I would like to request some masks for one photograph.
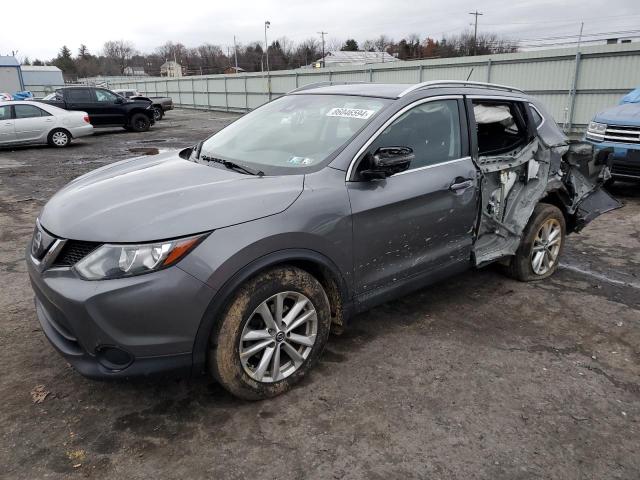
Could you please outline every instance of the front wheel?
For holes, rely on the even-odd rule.
[[[210,371],[223,387],[238,397],[249,400],[256,400],[275,396],[287,391],[301,379],[317,361],[328,339],[331,321],[328,297],[320,284],[309,272],[291,266],[286,266],[264,272],[249,281],[239,289],[227,310],[218,329],[212,334],[209,361]]]
[[[150,121],[148,117],[144,114],[140,113],[135,113],[131,118],[130,122],[130,126],[134,132],[145,132],[149,130],[150,126]]]
[[[566,233],[566,226],[563,214],[555,205],[540,203],[535,208],[522,236],[521,243],[512,260],[509,268],[511,276],[521,281],[530,281],[544,279],[553,274],[557,268],[564,245]]]

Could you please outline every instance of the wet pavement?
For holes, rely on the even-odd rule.
[[[551,279],[537,283],[522,284],[503,276],[497,266],[466,273],[358,316],[344,336],[332,337],[318,367],[292,393],[256,404],[236,400],[207,378],[98,383],[81,377],[56,354],[38,327],[23,257],[38,212],[46,200],[69,180],[99,166],[137,155],[189,146],[236,118],[228,113],[175,110],[144,135],[113,129],[76,142],[66,150],[36,147],[0,151],[0,359],[4,368],[0,380],[0,478],[180,478],[337,478],[640,479],[640,185],[618,184],[611,189],[625,206],[596,220],[579,235],[570,235],[560,269]]]

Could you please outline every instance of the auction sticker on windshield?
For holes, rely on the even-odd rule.
[[[327,114],[327,116],[334,117],[343,117],[352,118],[367,119],[372,116],[375,112],[375,110],[358,109],[350,108],[332,108]]]

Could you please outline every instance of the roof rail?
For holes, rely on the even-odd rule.
[[[451,85],[452,86],[470,86],[484,88],[490,88],[504,90],[514,92],[524,93],[523,90],[508,86],[483,82],[450,80],[437,80],[433,81],[426,81],[413,85],[400,93],[397,98],[402,97],[414,91],[426,88]]]
[[[286,93],[288,94],[327,86],[339,85],[362,84],[367,83],[371,83],[364,81],[322,81],[320,82],[316,82],[305,85],[294,89]]]

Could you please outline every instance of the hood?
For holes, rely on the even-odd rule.
[[[621,99],[620,104],[631,103],[640,103],[640,88],[636,88],[626,95]]]
[[[179,157],[177,151],[156,156],[130,159],[100,168],[74,180],[53,196],[45,206],[40,216],[40,224],[52,234],[62,238],[87,241],[120,243],[153,241],[178,237],[216,229],[253,220],[282,212],[294,202],[303,189],[303,175],[262,177],[247,175],[220,167],[197,164]]]
[[[594,121],[608,124],[617,125],[640,126],[640,104],[636,103],[627,103],[621,105],[615,106],[607,109],[599,113],[595,116]]]

